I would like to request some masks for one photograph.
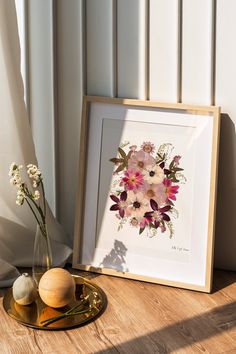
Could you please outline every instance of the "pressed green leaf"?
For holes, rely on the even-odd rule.
[[[174,206],[174,204],[169,198],[167,201],[167,204]]]
[[[123,158],[126,158],[126,154],[123,149],[122,150],[119,146],[118,150],[120,154]]]
[[[149,226],[152,228],[156,229],[156,227],[153,223],[149,223]]]
[[[127,155],[127,159],[129,160],[132,154],[132,150],[131,149]]]
[[[172,169],[174,172],[183,171],[184,169],[176,167],[172,168]]]
[[[170,163],[169,168],[171,171],[174,165],[174,160]]]
[[[140,228],[139,233],[139,234],[143,234],[141,233],[143,232],[145,228]]]
[[[123,159],[116,158],[112,158],[108,161],[110,161],[114,163],[118,163],[123,161]]]
[[[172,182],[178,183],[179,181],[175,176],[173,179],[172,177]]]
[[[115,172],[117,173],[120,172],[126,168],[124,167],[126,167],[124,163],[122,163],[116,170]]]

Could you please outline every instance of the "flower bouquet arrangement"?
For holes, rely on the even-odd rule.
[[[17,187],[16,204],[20,206],[26,203],[32,212],[37,223],[37,228],[35,238],[33,268],[33,275],[37,283],[44,272],[52,267],[52,256],[50,242],[46,222],[46,206],[45,191],[41,172],[35,164],[28,164],[26,172],[31,182],[30,186],[22,179],[21,172],[24,166],[12,163],[9,170],[10,184]],[[42,195],[42,204],[40,204],[40,199]]]
[[[171,157],[173,149],[172,144],[162,144],[157,150],[152,142],[144,142],[139,148],[135,145],[131,145],[128,142],[121,145],[118,149],[118,156],[110,159],[115,165],[114,177],[110,197],[114,203],[109,209],[116,212],[116,216],[119,220],[118,231],[128,222],[131,227],[137,227],[141,235],[145,229],[151,237],[156,235],[159,229],[163,234],[169,228],[171,238],[173,236],[174,230],[172,220],[172,215],[178,216],[178,212],[174,205],[178,191],[179,193],[180,183],[187,181],[182,173],[183,169],[180,165],[181,156],[177,155]]]

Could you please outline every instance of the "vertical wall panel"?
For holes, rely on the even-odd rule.
[[[70,0],[69,2],[62,0],[56,0],[56,9],[57,23],[56,27],[57,37],[57,83],[58,91],[57,100],[58,104],[57,133],[57,175],[58,187],[57,191],[58,197],[58,219],[73,240],[74,229],[75,209],[75,199],[78,181],[77,178],[77,173],[79,161],[79,147],[80,125],[83,90],[83,49],[82,45],[83,29],[83,22],[82,17],[83,15],[82,0]]]
[[[215,96],[216,104],[223,106],[223,111],[229,114],[234,122],[236,124],[236,106],[235,102],[236,94],[236,41],[234,37],[236,33],[236,22],[235,18],[236,10],[236,0],[217,0],[217,7],[216,11],[217,15],[216,25],[217,25],[216,31],[217,35],[216,42],[216,85]]]
[[[27,43],[27,8],[25,0],[15,0],[17,16],[18,28],[19,36],[21,51],[21,71],[24,87],[24,95],[25,101],[28,105],[28,85],[27,64],[27,56],[28,52]]]
[[[183,0],[183,21],[182,28],[183,32],[182,45],[182,101],[185,103],[200,104],[211,104],[212,90],[212,34],[213,0]]]
[[[115,86],[114,81],[114,40],[115,35],[113,30],[114,24],[114,0],[102,0],[98,1],[90,0],[86,0],[86,50],[87,48],[86,56],[87,60],[86,64],[87,70],[87,93],[93,95],[114,96],[114,90]]]
[[[236,270],[236,202],[236,132],[235,128],[236,120],[236,42],[235,38],[236,30],[236,22],[235,18],[236,10],[236,0],[217,0],[217,18],[216,22],[217,26],[216,31],[217,35],[216,40],[216,62],[215,103],[221,106],[222,113],[219,169],[218,202],[216,224],[216,266]]]
[[[150,64],[149,73],[149,95],[150,99],[155,100],[171,102],[179,102],[179,59],[180,55],[179,50],[179,37],[180,33],[179,26],[180,15],[179,0],[150,0],[150,20],[149,29],[150,33],[149,37],[150,49],[149,60]]]
[[[146,68],[146,57],[147,17],[147,2],[144,0],[117,0],[117,74],[118,96],[123,97],[146,99],[146,88],[147,83]]]
[[[28,32],[29,64],[29,96],[30,100],[29,105],[30,118],[31,124],[38,162],[44,177],[47,199],[53,212],[55,213],[56,203],[55,170],[55,151],[54,106],[54,80],[53,25],[53,0],[30,0],[28,3]]]

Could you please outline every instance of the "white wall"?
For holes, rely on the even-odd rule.
[[[79,144],[79,132],[82,96],[83,92],[90,94],[158,100],[168,102],[178,102],[207,105],[214,104],[222,106],[222,124],[220,150],[218,201],[216,229],[216,265],[220,267],[236,269],[236,182],[236,141],[235,134],[236,112],[235,96],[236,88],[236,42],[234,36],[236,32],[236,4],[235,0],[151,0],[72,0],[68,1],[58,0],[54,2],[54,19],[56,23],[54,30],[56,47],[54,49],[57,84],[57,113],[54,117],[56,128],[56,177],[58,201],[58,217],[72,239],[73,235],[74,213]],[[48,161],[53,158],[51,151],[49,155],[40,156],[41,160]]]

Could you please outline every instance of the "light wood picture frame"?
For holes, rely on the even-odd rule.
[[[215,106],[197,106],[181,104],[170,104],[150,101],[90,96],[84,96],[80,144],[80,154],[75,222],[73,267],[78,269],[206,292],[211,292],[212,281],[214,238],[214,227],[216,203],[217,171],[220,122],[220,108]]]

